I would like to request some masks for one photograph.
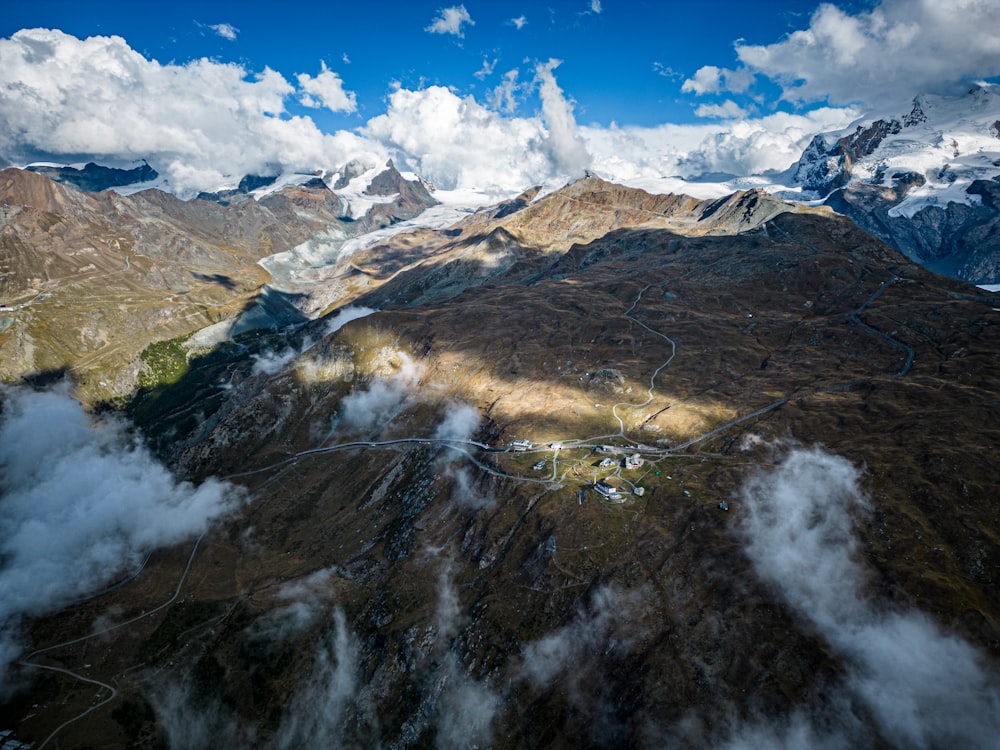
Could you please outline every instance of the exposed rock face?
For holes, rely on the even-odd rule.
[[[29,170],[42,174],[54,181],[64,183],[86,192],[97,192],[111,188],[155,180],[159,174],[145,161],[141,166],[128,170],[106,167],[90,162],[81,169],[70,167],[29,166]]]
[[[997,201],[1000,197],[1000,184],[995,180],[975,180],[967,190],[968,194],[981,196],[979,205],[952,202],[939,206],[926,206],[909,216],[893,215],[893,208],[899,204],[911,188],[922,184],[920,175],[902,175],[895,182],[897,190],[856,182],[831,194],[824,204],[850,218],[868,232],[906,253],[909,257],[935,272],[981,284],[1000,283],[1000,212]]]
[[[447,230],[401,235],[352,259],[383,309],[331,332],[329,318],[263,343],[284,368],[259,368],[265,351],[219,350],[154,399],[139,398],[131,410],[163,453],[188,477],[227,476],[246,487],[250,501],[227,525],[200,541],[179,601],[95,641],[75,641],[46,657],[119,689],[118,701],[59,731],[60,746],[184,744],[170,729],[225,725],[203,743],[262,746],[719,747],[786,736],[833,737],[838,747],[908,747],[867,696],[869,664],[841,644],[852,631],[885,636],[878,623],[915,611],[912,631],[945,631],[974,645],[986,668],[1000,660],[1000,604],[994,594],[1000,562],[997,443],[1000,331],[997,296],[930,273],[827,209],[797,211],[755,191],[715,201],[648,194],[584,179],[541,200],[525,199],[483,210]],[[843,491],[828,470],[812,484],[779,487],[774,494],[824,499],[805,519],[801,537],[842,548],[862,578],[832,637],[752,563],[746,547],[751,503],[740,487],[775,470],[789,444],[822,445],[856,470],[864,501],[842,528],[817,527]],[[98,615],[149,611],[173,595],[193,547],[157,554],[137,580],[32,625],[33,648],[41,648],[89,634]],[[93,691],[60,674],[4,713],[20,737],[35,741],[94,704]],[[798,566],[828,598],[845,587],[808,553]],[[642,469],[599,468],[608,443],[647,459]],[[593,489],[598,473],[628,491],[624,504],[604,503]],[[530,454],[501,451],[515,437],[541,446]],[[947,746],[957,723],[950,718],[928,744]],[[974,689],[994,696],[993,671]],[[904,678],[898,693],[914,696],[914,683]],[[360,281],[349,299],[366,300]]]
[[[795,179],[805,189],[824,199],[827,205],[855,220],[860,226],[935,271],[978,283],[996,283],[1000,278],[1000,256],[995,238],[998,221],[997,207],[983,197],[994,190],[1000,164],[1000,147],[996,140],[996,115],[1000,110],[1000,95],[996,86],[977,86],[961,97],[916,97],[910,111],[900,118],[887,117],[856,128],[854,132],[838,137],[816,136],[796,166]]]
[[[853,164],[861,158],[871,155],[888,135],[898,134],[902,129],[898,120],[877,120],[866,127],[859,125],[854,133],[840,138],[830,147],[822,135],[814,137],[800,159],[793,178],[805,189],[824,195],[851,182]],[[913,119],[913,124],[922,121]]]

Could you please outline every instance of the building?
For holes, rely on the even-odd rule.
[[[512,450],[517,451],[524,451],[531,450],[534,444],[529,440],[514,440],[510,442],[509,446]]]
[[[609,501],[615,503],[620,503],[624,502],[624,496],[620,493],[616,487],[603,480],[598,482],[594,486],[595,490]]]
[[[610,458],[604,458],[599,464],[600,469],[605,469],[614,467],[618,464],[614,459]]]
[[[625,457],[625,469],[637,469],[644,465],[644,459],[638,453]]]

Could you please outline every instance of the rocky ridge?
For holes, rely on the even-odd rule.
[[[907,114],[864,120],[845,133],[818,135],[813,139],[794,168],[793,181],[868,231],[933,271],[981,284],[1000,283],[1000,248],[997,244],[997,210],[994,197],[1000,180],[1000,130],[996,126],[1000,100],[996,85],[976,86],[961,98],[918,96]]]

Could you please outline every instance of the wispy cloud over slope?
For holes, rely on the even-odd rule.
[[[850,462],[816,448],[792,450],[773,471],[753,477],[743,488],[742,497],[748,512],[745,527],[748,553],[760,577],[774,585],[790,606],[813,625],[844,663],[846,676],[840,695],[830,696],[830,704],[857,706],[858,718],[847,711],[824,719],[825,727],[798,714],[786,728],[760,727],[745,729],[735,747],[749,746],[747,738],[769,736],[773,738],[815,737],[830,746],[870,746],[871,723],[893,748],[961,747],[993,749],[1000,734],[1000,678],[982,654],[958,637],[948,634],[919,611],[894,611],[862,594],[868,573],[858,559],[858,543],[853,520],[870,506],[859,486],[860,475]]]
[[[115,421],[92,425],[80,404],[62,393],[5,387],[0,392],[3,409],[0,418],[0,651],[0,686],[6,678],[7,664],[17,656],[16,628],[21,617],[49,613],[134,568],[148,550],[182,541],[205,531],[213,520],[236,507],[237,495],[230,486],[211,480],[197,487],[178,481]]]

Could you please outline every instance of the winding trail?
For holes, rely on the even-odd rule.
[[[875,292],[848,316],[849,322],[878,337],[904,352],[906,356],[904,364],[899,371],[895,373],[892,377],[900,377],[907,374],[912,367],[915,357],[915,351],[910,345],[898,340],[860,319],[859,315],[890,286],[900,280],[899,275],[893,274],[891,278],[883,282]]]
[[[96,685],[102,690],[107,690],[110,694],[106,698],[73,717],[65,721],[53,730],[37,747],[41,750],[66,727],[113,701],[119,694],[115,686],[80,674],[65,668],[37,663],[32,660],[43,654],[90,640],[131,625],[171,606],[178,598],[189,573],[199,547],[204,537],[203,533],[195,542],[183,572],[171,597],[161,604],[132,618],[87,635],[36,650],[18,662],[21,666],[53,672],[69,676],[81,682]],[[148,560],[148,555],[141,568],[134,575],[110,588],[115,588],[137,577]],[[112,589],[106,589],[103,594]]]

